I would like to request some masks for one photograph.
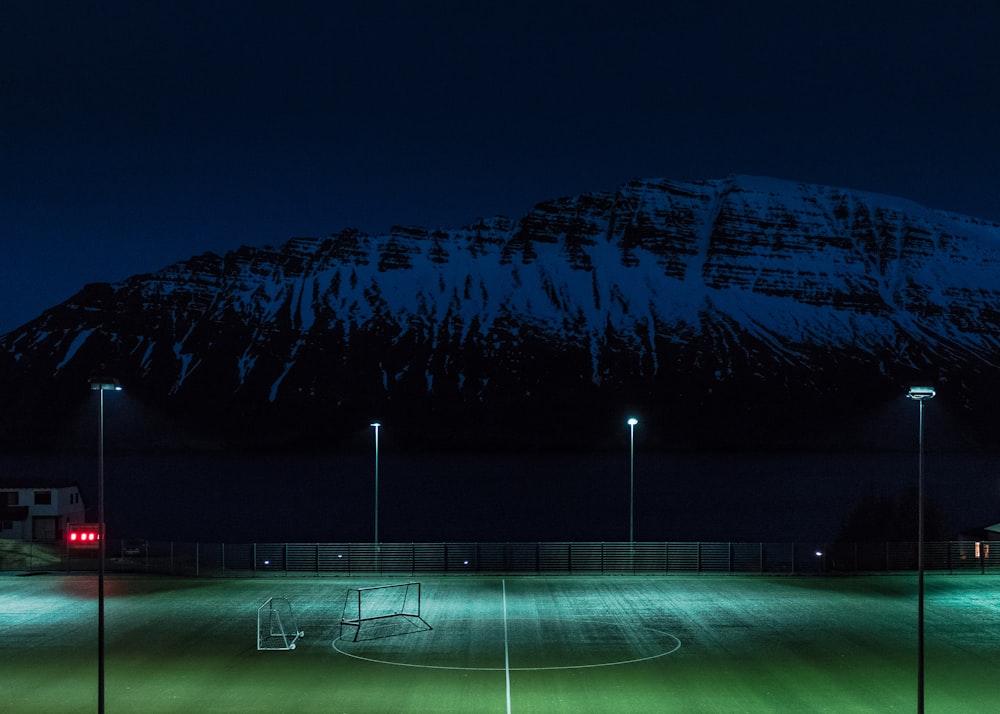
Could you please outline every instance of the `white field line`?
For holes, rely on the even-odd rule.
[[[503,611],[504,633],[505,666],[506,688],[506,707],[507,714],[511,714],[510,674],[509,655],[508,623],[507,616],[507,604],[505,580],[502,580],[503,592]]]

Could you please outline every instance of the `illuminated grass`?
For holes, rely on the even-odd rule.
[[[337,641],[343,597],[348,588],[391,582],[393,577],[212,580],[115,576],[107,580],[107,712],[506,712],[510,678],[510,712],[912,712],[916,694],[916,582],[912,576],[849,577],[424,577],[423,615],[434,630],[407,629],[406,622],[393,620],[353,642]],[[0,577],[0,659],[4,712],[93,712],[96,705],[96,584],[92,576]],[[998,595],[1000,581],[992,576],[932,576],[927,577],[927,712],[991,712],[1000,660]],[[305,635],[293,652],[257,652],[255,639],[256,607],[270,596],[288,597]]]

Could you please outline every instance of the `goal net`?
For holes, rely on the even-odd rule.
[[[418,629],[432,629],[421,616],[421,585],[418,581],[405,583],[349,589],[346,595],[341,623],[341,633],[345,626],[355,627],[354,640],[357,641],[363,623],[375,621],[384,621],[390,618],[401,618],[412,624],[420,623],[424,626]]]
[[[294,617],[289,601],[284,598],[271,597],[257,608],[257,650],[290,650],[295,649],[297,640],[305,634],[299,629]]]

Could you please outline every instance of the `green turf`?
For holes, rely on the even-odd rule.
[[[113,713],[157,712],[488,713],[627,712],[912,712],[916,701],[916,582],[913,576],[844,577],[469,577],[423,577],[423,616],[433,629],[400,618],[363,626],[356,643],[352,627],[336,642],[344,596],[349,588],[391,582],[395,579],[318,577],[297,579],[211,580],[116,576],[107,578],[106,709]],[[0,686],[3,712],[91,712],[96,710],[96,581],[92,576],[0,576]],[[931,576],[927,578],[926,712],[995,712],[997,676],[1000,672],[1000,581],[993,576]],[[304,635],[294,651],[256,651],[256,607],[271,596],[289,598]]]

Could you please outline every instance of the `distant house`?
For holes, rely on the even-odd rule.
[[[85,522],[86,508],[78,485],[72,482],[34,477],[0,477],[0,539],[9,539],[33,542],[57,542],[62,540],[68,524]]]
[[[962,531],[958,536],[958,540],[963,541],[1000,541],[1000,522],[992,525],[979,526]]]

